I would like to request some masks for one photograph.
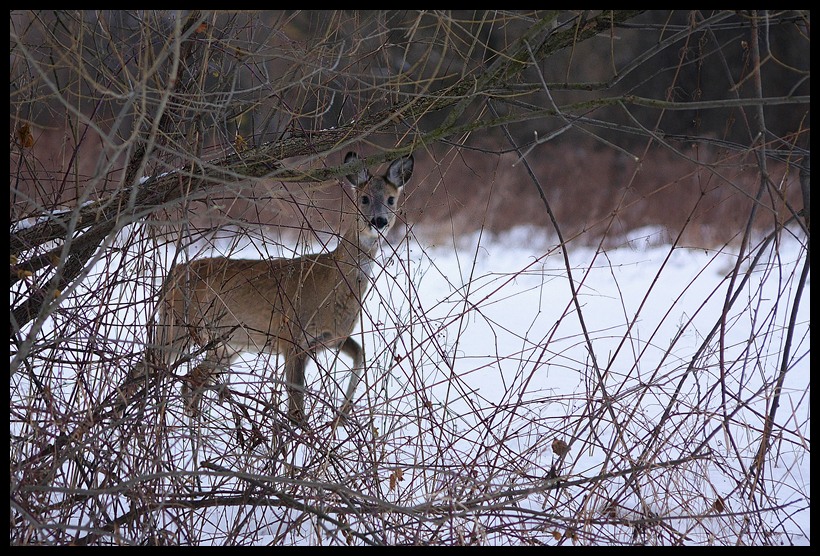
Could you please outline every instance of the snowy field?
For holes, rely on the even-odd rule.
[[[350,529],[377,542],[516,544],[810,544],[809,285],[803,292],[785,362],[787,330],[804,253],[798,241],[784,234],[777,243],[754,243],[734,282],[730,278],[738,258],[734,252],[668,247],[653,230],[638,232],[615,249],[571,248],[568,258],[578,302],[574,302],[563,254],[541,230],[524,228],[496,237],[474,236],[438,246],[409,237],[384,246],[358,337],[365,347],[368,370],[357,392],[353,423],[330,434],[328,424],[346,381],[347,359],[327,353],[308,369],[308,413],[315,434],[302,434],[297,442],[277,441],[282,428],[252,400],[282,398],[276,362],[249,355],[225,380],[234,396],[227,400],[207,397],[205,415],[194,426],[179,410],[178,387],[168,393],[170,411],[161,418],[165,433],[163,470],[173,469],[196,477],[201,492],[243,487],[242,476],[292,486],[283,476],[297,468],[314,482],[295,493],[322,491],[323,496],[304,495],[324,511],[318,513],[262,504],[236,509],[217,506],[185,514],[188,542],[208,544],[344,544],[362,538],[344,533],[339,523],[319,517],[344,501],[381,510],[345,516]],[[777,378],[787,369],[764,466],[754,466]],[[258,431],[271,442],[256,443],[251,449],[237,447],[238,431]],[[229,249],[232,257],[259,257],[258,249],[217,243],[217,252]],[[172,529],[180,526],[173,516],[158,510],[156,519]],[[112,326],[111,339],[127,342],[122,327]],[[729,285],[737,294],[722,320]],[[252,409],[237,419],[237,399]],[[115,322],[140,321],[141,311]]]
[[[523,477],[544,477],[559,458],[551,443],[565,440],[570,449],[557,474],[583,483],[563,495],[532,495],[522,500],[536,509],[552,508],[585,512],[587,537],[579,533],[581,542],[651,540],[653,532],[640,531],[633,540],[597,520],[601,515],[626,520],[654,515],[667,517],[681,543],[809,543],[809,353],[809,288],[801,301],[777,422],[781,428],[758,488],[743,484],[745,471],[753,462],[781,361],[801,253],[797,240],[764,247],[762,258],[740,290],[740,296],[728,312],[724,329],[706,340],[723,311],[736,254],[656,245],[657,233],[638,232],[620,248],[597,253],[591,249],[575,249],[568,255],[581,313],[573,303],[563,256],[540,230],[520,229],[496,238],[472,237],[454,246],[411,247],[404,261],[386,268],[395,277],[406,271],[412,277],[412,291],[396,291],[390,280],[375,293],[391,301],[367,304],[371,318],[394,351],[382,367],[391,367],[382,402],[397,405],[387,416],[413,415],[420,394],[445,416],[448,448],[460,453],[459,462],[474,459],[505,470],[484,480],[531,487]],[[710,455],[645,475],[639,488],[623,490],[624,480],[582,482],[598,474],[622,471],[627,463],[664,465],[697,453]],[[402,429],[401,417],[381,424],[385,430]],[[747,531],[764,523],[771,526],[771,532]],[[756,523],[747,513],[757,511],[766,516]],[[517,464],[520,477],[504,477]],[[730,516],[712,516],[715,506]],[[503,443],[510,456],[498,455]],[[374,342],[370,353],[383,354]],[[438,454],[443,464],[452,456]],[[741,278],[750,266],[741,264]],[[395,353],[406,354],[395,364]]]

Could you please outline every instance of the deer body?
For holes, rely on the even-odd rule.
[[[366,168],[347,176],[355,191],[356,208],[354,222],[347,229],[333,251],[288,259],[242,260],[219,257],[196,260],[172,268],[161,307],[160,320],[153,334],[166,365],[170,365],[189,352],[190,345],[208,348],[204,361],[189,373],[183,385],[183,395],[190,413],[197,414],[204,387],[215,380],[242,352],[280,354],[284,356],[289,419],[299,422],[304,420],[304,389],[307,358],[318,349],[338,349],[353,359],[353,368],[341,412],[342,419],[348,412],[364,366],[362,348],[351,336],[371,280],[373,257],[378,247],[378,240],[394,223],[397,204],[403,187],[413,172],[413,155],[394,160],[384,176],[371,176]],[[355,153],[347,153],[345,163],[359,160]]]

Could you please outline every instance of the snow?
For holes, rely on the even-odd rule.
[[[520,228],[497,237],[476,235],[437,247],[416,239],[384,248],[384,265],[366,304],[361,333],[370,366],[356,400],[360,418],[373,422],[397,469],[408,468],[418,490],[396,500],[441,503],[452,498],[454,477],[446,478],[416,470],[424,450],[439,450],[422,462],[426,465],[477,469],[480,479],[470,483],[475,491],[533,488],[558,460],[550,445],[556,438],[569,443],[570,453],[558,469],[564,479],[582,481],[581,487],[566,489],[570,504],[551,493],[523,497],[520,504],[539,512],[545,507],[586,512],[586,519],[600,518],[608,503],[617,506],[610,514],[624,520],[662,516],[676,529],[673,535],[641,531],[642,542],[701,544],[747,543],[802,544],[809,543],[809,289],[802,299],[777,422],[783,427],[759,497],[789,510],[761,510],[758,535],[744,534],[744,513],[751,508],[743,476],[753,461],[784,350],[783,341],[801,257],[800,243],[785,235],[781,244],[769,243],[735,304],[728,311],[724,328],[701,348],[722,314],[737,257],[736,245],[717,250],[662,245],[660,231],[639,230],[618,249],[570,248],[569,257],[583,323],[573,302],[562,252],[542,229]],[[600,473],[623,473],[629,464],[671,466],[645,475],[641,491],[628,492],[623,480],[584,481]],[[590,526],[580,536],[581,542],[628,542],[630,527]],[[508,544],[510,537],[499,532],[484,539],[489,543]],[[709,516],[713,504],[723,504],[729,517]],[[292,542],[318,542],[308,530]],[[315,375],[314,390],[325,393],[329,386]],[[746,260],[732,288],[738,288],[750,262]],[[337,384],[344,384],[344,365],[337,364]],[[413,445],[413,449],[401,449],[402,440]],[[332,356],[319,364],[333,366]]]
[[[354,423],[327,439],[330,493],[348,488],[396,505],[391,517],[347,515],[353,530],[382,530],[388,521],[398,526],[376,536],[384,542],[409,542],[402,520],[418,524],[418,509],[430,504],[451,509],[451,528],[423,542],[451,542],[456,536],[487,544],[556,543],[810,544],[809,282],[803,292],[786,363],[787,371],[766,465],[758,482],[748,478],[786,349],[786,335],[804,253],[800,242],[786,232],[775,242],[752,241],[735,280],[730,279],[737,262],[737,245],[717,250],[666,245],[659,230],[640,230],[611,250],[571,246],[566,250],[578,303],[573,300],[564,254],[549,234],[538,228],[521,228],[496,236],[477,234],[435,246],[421,235],[385,243],[357,336],[365,348],[367,369],[355,399]],[[203,510],[200,544],[221,544],[223,531],[242,521],[241,532],[230,538],[244,543],[345,544],[341,531],[314,515],[296,525],[295,510],[261,506],[244,522],[228,509]],[[268,477],[279,458],[276,438],[249,451],[237,448],[226,403],[210,395],[198,441],[181,432],[177,468],[201,473],[198,462],[217,461],[227,469]],[[320,432],[332,415],[322,397],[334,395],[338,404],[350,360],[324,353],[308,369],[310,423]],[[257,399],[278,395],[282,384],[271,370],[282,362],[250,355],[225,378],[231,389]],[[268,249],[227,239],[213,251],[255,258]],[[287,459],[298,466],[317,466],[317,447],[309,443],[295,447]],[[108,333],[113,342],[128,342],[121,324],[134,322],[140,330],[149,311],[132,311]],[[201,483],[225,486],[226,476],[202,474]],[[139,266],[140,246],[123,238],[135,255],[123,254]],[[739,293],[722,320],[730,286]],[[568,444],[568,454],[560,458],[555,442]],[[178,424],[182,431],[190,425],[177,411]],[[107,280],[103,269],[88,280]],[[139,300],[142,295],[129,289],[128,299]],[[749,263],[760,252],[758,265]]]

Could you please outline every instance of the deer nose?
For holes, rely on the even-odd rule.
[[[383,216],[378,216],[370,219],[371,226],[379,230],[380,230],[387,226],[388,222],[387,218]]]

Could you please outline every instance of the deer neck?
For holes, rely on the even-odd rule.
[[[352,274],[358,274],[359,280],[367,281],[372,273],[373,258],[377,250],[378,244],[378,238],[359,231],[358,226],[354,225],[349,227],[340,239],[339,243],[333,253],[333,258],[340,262],[340,268],[348,269]]]

